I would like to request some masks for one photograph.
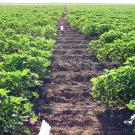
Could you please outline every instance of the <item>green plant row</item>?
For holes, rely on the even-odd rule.
[[[134,7],[130,6],[84,6],[72,7],[73,6],[69,7],[69,14],[66,19],[70,22],[71,26],[76,28],[87,36],[96,36],[100,39],[91,41],[88,46],[88,50],[96,55],[99,60],[106,60],[106,59],[113,62],[121,62],[125,61],[128,57],[134,56],[135,46],[135,18],[134,11],[135,11]]]
[[[73,27],[77,28],[80,32],[84,33],[86,37],[91,37],[95,36],[99,39],[90,41],[88,45],[88,49],[89,53],[96,55],[99,61],[106,61],[118,63],[122,63],[120,64],[123,65],[118,68],[107,70],[101,75],[97,77],[91,79],[93,87],[93,96],[96,100],[100,101],[105,104],[112,107],[123,107],[127,106],[130,109],[135,111],[135,79],[134,81],[135,75],[135,19],[135,14],[134,16],[135,8],[132,6],[76,6],[78,7],[72,6],[68,6],[69,14],[67,17],[67,19],[71,25]],[[135,120],[135,114],[131,118],[132,124]]]
[[[32,99],[36,99],[39,95],[37,90],[32,90],[35,86],[39,86],[42,83],[41,78],[48,78],[47,74],[48,68],[51,63],[51,57],[54,49],[56,33],[57,33],[57,26],[56,28],[58,18],[62,15],[63,11],[63,7],[31,6],[1,6],[0,9],[0,107],[1,105],[0,114],[0,134],[5,134],[21,135],[25,133],[28,134],[29,132],[29,127],[25,126],[25,123],[28,123],[31,119],[34,121],[38,119],[33,110],[33,105],[31,102]]]

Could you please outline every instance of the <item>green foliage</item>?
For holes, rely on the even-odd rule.
[[[88,49],[89,53],[96,55],[99,61],[106,61],[118,63],[122,63],[120,64],[123,65],[116,69],[106,70],[104,74],[97,77],[91,79],[93,87],[93,97],[98,100],[107,105],[113,107],[127,106],[130,110],[135,110],[135,102],[134,104],[135,96],[135,40],[135,17],[134,13],[135,11],[134,7],[130,6],[81,6],[75,7],[70,5],[68,8],[70,12],[67,18],[72,27],[77,28],[80,32],[84,33],[86,37],[98,37],[98,40],[91,40],[88,45]],[[133,124],[135,121],[135,115],[133,115],[130,120],[124,123]]]
[[[3,55],[3,63],[2,61],[0,65],[1,67],[1,68],[7,71],[10,71],[23,70],[27,68],[28,70],[29,68],[32,73],[36,73],[41,76],[47,69],[46,68],[50,65],[49,56],[48,58],[40,57],[38,55],[35,57],[30,56],[32,55],[27,55],[25,54],[23,55],[16,53],[9,55]],[[48,53],[47,55],[49,55]]]
[[[135,110],[135,100],[131,100],[127,105],[128,108],[132,110]]]
[[[134,56],[135,46],[135,41],[134,37],[135,33],[134,32],[130,32],[127,34],[126,35],[129,36],[130,34],[130,38],[125,38],[125,35],[126,34],[118,31],[114,31],[110,30],[110,31],[105,33],[100,36],[98,40],[92,41],[89,43],[88,48],[89,52],[94,52],[99,60],[103,60],[108,59],[111,61],[116,62],[124,61],[129,57]]]
[[[56,23],[59,17],[63,12],[63,7],[57,6],[59,7],[37,6],[1,6],[0,9],[0,108],[1,106],[0,113],[0,133],[2,134],[6,133],[7,134],[21,135],[25,133],[29,134],[29,128],[24,125],[32,118],[35,122],[38,118],[33,111],[32,99],[38,98],[39,92],[35,90],[34,86],[39,86],[43,82],[39,79],[48,77],[46,74],[51,63],[51,57],[54,49],[55,41],[57,30]]]
[[[134,8],[129,6],[100,6],[100,9],[99,6],[81,6],[79,7],[69,7],[69,14],[67,18],[70,24],[74,27],[78,29],[87,36],[91,35],[91,37],[94,36],[98,36],[99,38],[98,40],[94,40],[89,42],[88,48],[89,52],[95,53],[97,57],[100,61],[104,60],[108,60],[114,62],[121,62],[125,61],[128,57],[134,56],[135,48],[135,39],[134,22],[135,24]]]
[[[6,133],[10,133],[10,132],[17,135],[22,133],[24,133],[19,131],[21,127],[25,132],[26,128],[25,126],[21,126],[25,123],[23,122],[29,121],[27,120],[35,114],[32,111],[32,105],[29,101],[28,103],[26,97],[25,99],[21,97],[12,96],[8,93],[10,93],[10,90],[2,89],[0,89],[0,107],[1,105],[0,114],[0,128],[1,134]],[[29,105],[29,107],[25,107]]]
[[[127,58],[127,60],[124,64],[126,65],[133,66],[135,67],[135,56]]]
[[[93,95],[96,99],[101,101],[108,105],[118,106],[121,105],[126,105],[131,100],[135,98],[135,90],[134,92],[135,86],[135,79],[134,81],[135,75],[135,67],[129,66],[124,66],[117,69],[113,69],[109,71],[106,71],[108,72],[104,74],[106,75],[102,75],[96,78],[94,78],[91,80],[93,84]]]
[[[36,73],[31,73],[29,69],[26,69],[22,71],[16,70],[17,71],[8,72],[4,71],[0,72],[1,77],[0,80],[0,88],[3,88],[11,90],[12,94],[21,96],[25,97],[26,96],[27,98],[28,94],[31,95],[29,91],[28,91],[30,87],[32,87],[36,86],[40,84],[39,77]]]

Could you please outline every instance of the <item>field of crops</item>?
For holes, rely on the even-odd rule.
[[[32,119],[37,119],[37,117],[34,113],[32,109],[32,105],[31,100],[38,98],[39,94],[34,87],[41,85],[42,81],[40,80],[48,77],[46,73],[50,64],[50,58],[52,55],[55,43],[56,43],[55,39],[57,30],[56,24],[58,19],[61,15],[63,11],[61,7],[53,7],[20,6],[1,6],[0,9],[0,108],[1,106],[0,113],[0,134],[6,132],[19,135],[25,132],[29,132],[29,129],[23,125],[25,121],[26,122]]]
[[[93,97],[99,101],[106,104],[112,108],[117,107],[127,107],[132,110],[135,110],[135,17],[134,13],[135,11],[135,7],[133,6],[86,6],[74,7],[70,6],[69,9],[68,19],[71,25],[86,35],[87,38],[94,36],[99,39],[90,41],[88,45],[88,51],[97,57],[100,62],[111,62],[119,65],[120,67],[109,70],[105,69],[103,75],[91,79],[93,86]],[[135,117],[133,115],[128,123],[134,124]]]
[[[37,135],[38,130],[34,133],[34,129],[36,129],[35,123],[41,124],[41,117],[52,125],[52,135],[77,135],[81,134],[88,135],[101,135],[102,133],[106,135],[130,135],[127,133],[134,133],[128,129],[131,125],[131,128],[135,126],[135,60],[135,6],[67,6],[65,9],[64,6],[0,6],[0,108],[0,135],[28,135],[31,131],[31,135]],[[105,107],[109,108],[109,110],[119,110],[124,108],[128,108],[129,119],[120,119],[121,123],[119,125],[119,119],[116,118],[111,116],[111,121],[105,113]],[[34,109],[34,104],[42,95],[45,101],[46,100],[40,89],[42,87],[47,95],[48,103],[43,103],[42,108],[39,106],[37,110],[41,110],[37,113]],[[99,120],[97,115],[99,111],[103,113],[103,115]],[[61,23],[63,25],[64,31],[60,30]],[[122,129],[126,127],[126,132]],[[31,124],[34,128],[30,129]]]

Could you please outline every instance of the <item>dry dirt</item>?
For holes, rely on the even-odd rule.
[[[103,73],[103,69],[113,67],[113,64],[105,64],[101,63],[93,56],[87,52],[87,45],[89,41],[87,41],[83,34],[76,30],[70,27],[70,26],[65,19],[64,32],[60,31],[58,24],[57,43],[52,60],[52,64],[51,69],[50,78],[44,85],[43,89],[47,97],[42,97],[47,101],[44,103],[41,102],[39,106],[41,114],[41,119],[45,119],[52,127],[51,134],[54,135],[132,135],[130,128],[122,122],[130,116],[130,112],[126,110],[109,111],[92,99],[91,92],[91,87],[90,78],[98,75]],[[38,130],[34,129],[31,135],[37,135]],[[88,40],[96,39],[98,37],[92,37]],[[59,24],[61,20],[57,23]]]

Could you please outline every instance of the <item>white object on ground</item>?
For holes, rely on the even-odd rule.
[[[49,124],[44,120],[43,119],[41,126],[40,131],[38,135],[49,135],[50,134],[50,130],[51,128]]]
[[[64,29],[64,27],[62,26],[60,26],[61,31],[65,30]]]

